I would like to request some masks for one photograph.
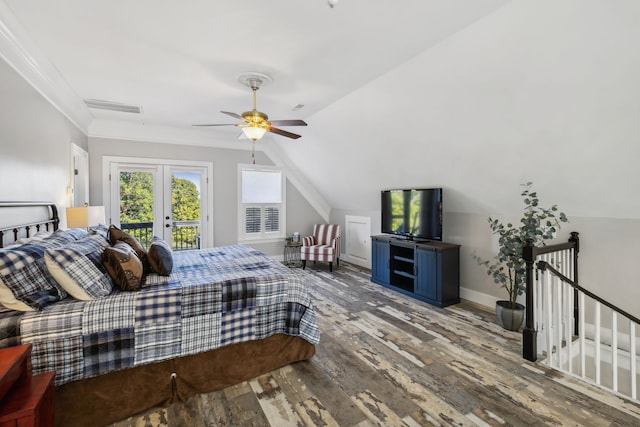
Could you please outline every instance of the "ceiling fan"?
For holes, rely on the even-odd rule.
[[[267,132],[269,132],[294,139],[300,138],[300,135],[274,127],[275,126],[307,126],[307,123],[302,120],[270,120],[266,114],[257,110],[256,105],[256,93],[262,84],[271,82],[273,80],[267,75],[253,72],[244,73],[237,78],[240,82],[251,89],[253,93],[253,109],[249,111],[244,112],[240,115],[232,112],[222,111],[222,113],[242,121],[242,123],[232,124],[199,124],[193,126],[234,126],[242,128],[245,135],[255,143]]]

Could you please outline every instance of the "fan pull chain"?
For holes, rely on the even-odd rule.
[[[256,164],[255,159],[255,141],[252,141],[252,160],[254,165]]]

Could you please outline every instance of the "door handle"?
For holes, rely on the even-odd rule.
[[[169,228],[171,225],[167,223],[165,226],[167,228]]]
[[[170,216],[166,216],[165,219],[168,220],[170,219]]]

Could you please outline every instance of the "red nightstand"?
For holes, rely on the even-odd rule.
[[[0,427],[46,427],[53,426],[54,418],[54,381],[55,373],[51,372],[32,376],[31,371],[31,345],[23,345],[0,350]]]

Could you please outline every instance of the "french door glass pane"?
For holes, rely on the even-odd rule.
[[[171,234],[172,246],[174,250],[189,249],[200,248],[201,223],[201,198],[200,187],[202,174],[199,172],[172,172],[171,177]]]
[[[153,238],[154,205],[153,186],[154,175],[152,172],[136,171],[122,171],[119,173],[120,199],[120,209],[119,216],[121,229],[133,236],[146,248],[148,248]]]

